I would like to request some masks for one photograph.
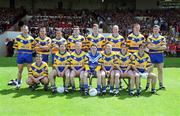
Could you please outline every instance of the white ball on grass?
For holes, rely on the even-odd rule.
[[[57,88],[57,92],[59,93],[63,93],[64,91],[64,87],[61,87],[61,86]]]
[[[96,96],[97,94],[97,90],[94,88],[93,88],[89,90],[89,95],[92,96]]]

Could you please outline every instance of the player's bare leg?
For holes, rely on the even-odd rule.
[[[109,93],[112,94],[113,94],[114,87],[115,75],[115,71],[111,71],[110,78],[110,89]]]
[[[100,93],[102,83],[101,72],[99,71],[96,72],[97,80],[97,92],[100,96],[101,91]]]
[[[70,75],[70,82],[72,87],[72,91],[76,90],[75,89],[75,83],[74,79],[76,75],[79,75],[77,74],[76,73],[74,70],[71,70]]]
[[[68,90],[68,86],[70,82],[70,70],[68,68],[65,72],[65,91],[64,89],[65,93],[66,93],[70,92]],[[63,73],[63,75],[64,75],[64,74]]]
[[[101,75],[102,87],[102,94],[104,95],[106,92],[106,75],[104,70],[101,70]]]
[[[158,75],[159,85],[159,89],[165,89],[163,81],[163,71],[164,63],[159,63],[161,64],[157,64]]]
[[[115,89],[115,95],[118,95],[119,93],[119,87],[120,79],[120,75],[121,75],[119,70],[116,70],[114,74],[114,80],[115,78],[114,84],[115,82],[115,87],[116,91]]]

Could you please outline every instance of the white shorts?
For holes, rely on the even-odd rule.
[[[146,79],[147,79],[148,75],[148,73],[139,73],[140,77]]]

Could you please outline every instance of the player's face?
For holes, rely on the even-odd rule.
[[[66,48],[65,45],[60,45],[60,51],[63,52],[67,49]]]
[[[57,37],[61,37],[62,36],[62,32],[60,31],[56,31],[56,35]]]
[[[160,30],[158,27],[154,27],[153,29],[153,33],[156,34],[158,34]]]
[[[112,47],[110,46],[106,46],[106,49],[105,49],[107,53],[111,53],[112,49]]]
[[[144,46],[140,46],[139,49],[140,52],[144,52],[145,47]]]
[[[98,29],[99,30],[97,26],[94,26],[93,29],[93,33],[98,33]]]
[[[139,32],[140,30],[140,25],[135,25],[133,29],[134,32]]]
[[[36,57],[36,63],[41,63],[42,62],[42,58],[40,57]]]
[[[27,26],[23,26],[21,30],[23,34],[28,34],[29,30]]]
[[[79,28],[74,28],[73,33],[76,35],[80,34],[79,33]]]
[[[81,50],[82,46],[80,43],[76,43],[75,48],[77,51]]]
[[[91,52],[95,53],[97,51],[97,47],[93,46],[91,48]]]
[[[127,51],[127,49],[126,45],[122,45],[121,49],[123,50],[121,51]]]
[[[46,34],[46,29],[45,28],[41,28],[40,31],[40,36],[45,36]]]
[[[114,28],[113,26],[113,33],[116,33],[116,35],[119,31],[119,29],[116,25]]]

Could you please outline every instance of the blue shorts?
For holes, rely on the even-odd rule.
[[[48,59],[49,55],[47,54],[42,54],[42,61],[43,61],[47,63],[48,63],[48,61],[49,57]]]
[[[59,66],[58,69],[60,72],[63,72],[65,68],[64,66]]]
[[[152,63],[155,64],[163,63],[164,61],[164,54],[162,53],[149,53],[150,58]]]
[[[137,69],[140,73],[144,73],[145,71],[145,69]]]
[[[24,53],[26,54],[20,53],[17,55],[17,64],[24,64],[25,63],[30,64],[34,61],[33,60],[32,54],[28,54]]]

